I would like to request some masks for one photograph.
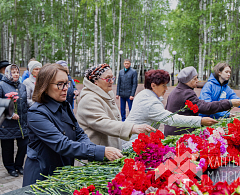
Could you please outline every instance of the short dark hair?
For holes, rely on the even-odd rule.
[[[124,59],[124,62],[127,61],[131,63],[131,60],[129,59]]]
[[[147,90],[148,89],[152,90],[151,83],[155,83],[157,85],[168,83],[170,81],[170,77],[168,72],[163,70],[150,70],[145,73],[145,81],[144,86]]]
[[[45,64],[40,70],[36,79],[36,83],[33,95],[33,101],[41,103],[45,103],[47,102],[45,98],[45,93],[48,89],[50,84],[55,78],[56,75],[58,71],[61,71],[66,72],[67,76],[68,75],[67,70],[62,66],[58,64],[54,63],[52,64]]]
[[[222,72],[223,71],[225,67],[229,67],[231,69],[230,65],[225,62],[219,62],[214,68],[214,72],[217,77],[219,77],[219,72]]]

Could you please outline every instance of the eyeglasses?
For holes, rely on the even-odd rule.
[[[57,83],[50,83],[53,84],[57,85],[58,89],[58,90],[62,90],[66,87],[65,86],[68,88],[71,86],[71,82],[69,81],[65,83],[61,82]]]
[[[112,81],[113,83],[115,81],[116,77],[112,77],[114,78],[109,78],[105,79],[101,78],[100,79],[104,80],[109,83]]]

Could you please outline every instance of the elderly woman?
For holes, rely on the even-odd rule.
[[[23,186],[29,185],[35,183],[37,179],[40,180],[46,179],[40,174],[47,175],[52,175],[55,168],[74,164],[74,158],[92,160],[102,161],[104,156],[110,160],[114,160],[123,156],[118,149],[110,147],[99,146],[91,142],[87,136],[79,126],[70,105],[66,100],[69,84],[67,71],[60,64],[49,64],[44,66],[40,71],[37,78],[33,99],[36,102],[28,109],[28,115],[29,141],[27,153],[27,159],[25,163],[23,183]]]
[[[218,101],[226,99],[230,100],[235,99],[240,99],[232,89],[228,86],[228,82],[231,74],[231,68],[228,64],[224,62],[219,62],[214,68],[214,73],[210,75],[210,78],[209,78],[207,83],[206,83],[201,91],[199,99],[209,102]],[[226,117],[230,117],[235,116],[227,111],[222,111],[224,112],[220,112],[210,115],[205,115],[201,114],[201,116],[209,116],[217,119],[224,116]]]
[[[134,99],[132,109],[129,115],[126,120],[128,122],[139,124],[145,123],[148,124],[156,123],[160,121],[165,124],[172,126],[185,127],[201,127],[201,125],[205,125],[209,126],[218,122],[208,117],[202,118],[198,116],[185,116],[176,114],[171,117],[167,117],[172,113],[164,109],[164,106],[162,102],[162,97],[165,93],[167,89],[167,84],[170,80],[169,73],[163,70],[151,70],[145,73],[145,83],[144,85],[145,89],[138,93]]]
[[[112,85],[115,79],[109,65],[105,64],[102,64],[97,66],[90,68],[86,71],[85,77],[83,81],[84,88],[82,90],[80,94],[81,99],[78,105],[77,115],[77,119],[80,125],[89,137],[91,141],[97,144],[107,146],[112,146],[121,149],[122,147],[121,139],[125,140],[129,140],[132,134],[147,133],[156,130],[148,125],[136,125],[133,123],[126,122],[122,122],[119,110],[114,99],[114,94],[112,90]]]
[[[35,86],[36,80],[36,78],[42,66],[43,65],[39,62],[37,61],[30,61],[28,65],[28,68],[30,73],[30,77],[24,80],[23,83],[26,87],[27,91],[27,97],[28,107],[33,106],[31,105],[35,102],[32,99],[33,94]]]
[[[14,113],[12,117],[5,119],[0,128],[0,135],[2,151],[2,155],[3,163],[5,167],[10,175],[16,177],[20,174],[23,174],[23,166],[24,160],[26,153],[28,140],[27,133],[27,96],[26,89],[25,85],[19,82],[19,77],[20,71],[18,65],[10,65],[6,67],[5,74],[2,79],[0,83],[0,98],[6,98],[5,94],[12,92],[17,92],[19,97],[16,103],[17,107],[17,113]],[[16,156],[14,161],[14,142],[15,138],[17,142],[17,147],[18,147]],[[22,132],[19,126],[18,119],[22,129]],[[24,137],[21,136],[23,132]]]

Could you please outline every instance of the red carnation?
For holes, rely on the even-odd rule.
[[[191,101],[187,100],[186,99],[185,105],[187,105],[189,109],[191,109],[193,105],[193,103]]]
[[[193,113],[197,113],[199,110],[198,106],[196,104],[192,106],[192,109]]]
[[[88,192],[94,192],[95,188],[95,186],[93,185],[91,185],[86,188],[90,191]]]
[[[197,105],[192,103],[191,101],[187,100],[186,99],[185,106],[186,104],[188,108],[194,112],[192,113],[196,113],[200,110],[199,109]]]

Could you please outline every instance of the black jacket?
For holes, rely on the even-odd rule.
[[[27,103],[27,97],[26,86],[18,81],[16,82],[11,81],[4,76],[0,82],[0,98],[6,98],[5,94],[11,92],[18,92],[19,99],[17,101],[17,114],[19,115],[19,119],[24,136],[27,136],[27,112],[28,108]],[[0,126],[0,139],[11,139],[20,138],[22,137],[18,122],[18,120],[10,119],[5,119],[3,123]]]
[[[137,76],[137,72],[130,67],[126,72],[124,69],[120,70],[119,74],[117,87],[117,91],[116,95],[118,95],[122,97],[126,97],[135,96],[135,94],[137,87],[138,83]]]
[[[193,104],[197,104],[198,108],[199,108],[199,112],[195,114],[190,110],[186,110],[185,112],[179,112],[178,114],[182,115],[191,116],[196,116],[200,113],[205,114],[211,114],[222,111],[230,109],[232,105],[230,103],[228,100],[217,101],[213,102],[205,102],[204,100],[200,100],[197,96],[193,89],[186,85],[180,82],[179,83],[176,87],[170,94],[168,97],[167,103],[165,109],[174,113],[175,112],[184,107],[185,105],[186,100],[190,100]],[[172,135],[179,135],[185,133],[191,132],[195,129],[193,128],[181,127],[181,128],[165,125],[164,130],[164,134],[165,136]],[[186,130],[178,131],[182,129],[187,129],[187,132]]]

